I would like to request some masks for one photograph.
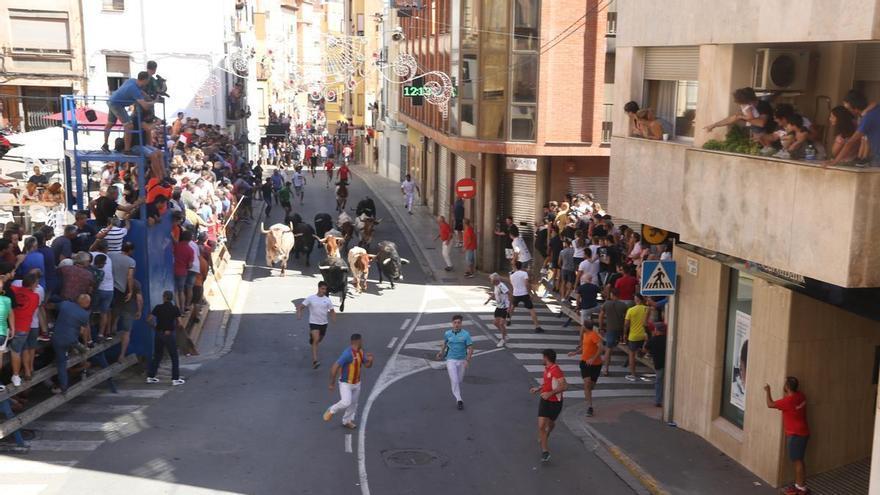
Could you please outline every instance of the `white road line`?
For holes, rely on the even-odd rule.
[[[461,308],[457,306],[450,307],[444,307],[427,309],[423,312],[429,314],[440,313],[458,313],[463,312]]]
[[[543,356],[539,353],[513,353],[515,358],[521,360],[526,360],[543,361]],[[570,357],[565,354],[557,354],[557,360],[570,360],[579,361],[580,357],[578,356]],[[507,347],[512,347],[509,343]]]
[[[446,322],[444,323],[430,324],[420,325],[414,329],[416,331],[434,330],[447,329],[451,329],[451,322]],[[467,321],[463,321],[462,324],[464,326],[472,326],[477,324],[476,322],[469,320]]]
[[[353,452],[352,445],[352,434],[346,434],[345,437],[345,452],[347,453],[351,453]]]
[[[160,398],[170,390],[168,389],[160,389],[121,389],[115,394],[109,391],[93,392],[86,392],[85,395],[101,397],[132,398],[147,398],[151,399]]]
[[[434,340],[432,341],[421,342],[404,345],[404,349],[429,350],[439,350],[441,346],[445,341],[443,340]],[[472,341],[477,342],[490,340],[487,336],[481,335],[477,335],[472,337]]]
[[[69,451],[93,451],[103,444],[104,440],[91,441],[81,440],[33,440],[29,442],[30,451],[50,451],[54,452]]]
[[[579,364],[562,364],[559,368],[564,372],[579,372]],[[536,373],[543,373],[544,369],[544,365],[524,365],[525,371]],[[628,374],[629,370],[628,367],[611,365],[609,369],[611,373],[624,373]],[[647,383],[640,380],[635,382],[629,382],[634,384],[641,383]]]
[[[632,384],[630,385],[646,384],[653,385],[653,382],[646,382],[642,381],[634,382],[627,381],[624,376],[608,376],[610,377],[600,376],[599,378],[598,385],[610,384],[623,385]],[[565,375],[566,381],[571,384],[582,384],[583,378],[579,375]],[[534,380],[538,383],[542,383],[544,378],[535,376]],[[632,390],[638,390],[641,388],[632,388]],[[598,391],[594,389],[594,393]],[[604,390],[603,388],[598,390]]]
[[[67,413],[103,414],[125,414],[132,413],[147,407],[146,405],[115,405],[93,404],[76,404],[74,405],[67,405],[59,407],[56,411],[63,411]]]
[[[654,391],[652,387],[651,389],[609,389],[593,390],[592,395],[594,399],[598,398],[621,397],[654,397]],[[584,399],[584,392],[581,390],[564,391],[564,398],[575,398]]]
[[[400,328],[401,332],[403,330],[409,325],[412,320],[411,318],[407,318],[402,324]]]
[[[78,461],[61,461],[41,462],[4,457],[0,465],[0,475],[50,475],[63,474],[69,471],[71,467],[76,465]],[[0,493],[11,493],[2,490],[3,485],[0,485]]]
[[[393,348],[398,339],[398,337],[393,337],[390,341],[386,347],[390,349]]]
[[[41,420],[30,423],[29,428],[36,430],[51,431],[66,431],[89,432],[112,432],[119,431],[125,428],[128,423],[122,422],[90,422],[68,421],[53,421]]]
[[[514,340],[518,339],[527,340],[548,340],[557,341],[578,342],[580,338],[576,335],[562,335],[546,334],[524,333],[512,333],[508,332],[508,338]],[[496,332],[495,337],[501,339],[501,334]]]
[[[558,347],[562,346],[567,347],[564,343],[558,342],[547,342],[543,343],[508,343],[506,347],[513,349],[541,349]]]
[[[41,493],[48,488],[49,484],[12,484],[0,483],[0,493],[16,495],[36,495]]]

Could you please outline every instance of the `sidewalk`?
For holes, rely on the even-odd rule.
[[[696,435],[665,424],[660,419],[661,409],[653,406],[653,385],[643,394],[652,396],[615,398],[617,391],[605,398],[596,399],[596,416],[587,421],[582,393],[572,391],[562,417],[569,429],[584,442],[585,447],[599,457],[639,494],[771,494],[777,491]],[[419,263],[430,278],[439,283],[470,285],[475,282],[463,276],[463,252],[458,248],[452,250],[456,271],[445,273],[439,241],[433,241],[437,233],[436,220],[425,206],[414,206],[413,215],[406,214],[398,182],[372,173],[360,164],[351,168],[357,179],[365,182],[382,208],[380,216],[391,215],[413,247]],[[545,298],[544,302],[556,312],[568,313],[555,298]],[[475,281],[485,281],[486,274],[477,274]],[[567,333],[561,327],[558,332],[551,329],[549,333]],[[514,354],[524,360],[529,354]]]

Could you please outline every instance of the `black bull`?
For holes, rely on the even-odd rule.
[[[340,312],[344,312],[348,283],[349,268],[346,262],[340,257],[329,257],[322,261],[319,267],[323,280],[328,286],[328,294],[337,294],[340,298]]]
[[[383,282],[383,275],[389,279],[392,288],[396,287],[394,282],[402,279],[401,266],[409,263],[408,260],[400,257],[395,243],[391,241],[382,241],[378,243],[378,249],[376,257],[376,263],[379,269],[379,283]]]

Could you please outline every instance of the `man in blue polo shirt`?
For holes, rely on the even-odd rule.
[[[451,384],[452,392],[457,402],[457,409],[463,410],[463,402],[460,389],[465,373],[465,371],[473,355],[473,341],[468,331],[462,329],[462,323],[463,317],[460,315],[454,315],[452,319],[452,329],[445,332],[443,347],[437,355],[437,359],[442,359],[445,355],[447,368]]]
[[[880,106],[877,102],[869,101],[861,91],[853,89],[846,94],[843,100],[844,106],[859,119],[858,128],[846,142],[835,158],[825,163],[829,165],[837,165],[841,163],[844,157],[850,157],[858,152],[864,139],[868,141],[869,154],[866,158],[868,166],[876,167],[880,166]]]
[[[122,121],[125,130],[124,141],[124,152],[128,153],[131,147],[133,125],[126,108],[137,103],[142,107],[142,114],[153,107],[153,101],[147,101],[143,89],[148,84],[150,77],[149,72],[143,71],[138,74],[137,79],[129,79],[112,94],[108,102],[109,112],[107,123],[104,130],[104,143],[101,150],[109,153],[108,143],[110,131],[117,121]]]

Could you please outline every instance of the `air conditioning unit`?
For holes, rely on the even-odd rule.
[[[810,52],[806,50],[794,50],[771,48],[763,48],[756,51],[755,59],[754,88],[758,90],[793,91],[798,91],[806,88],[809,66]]]

